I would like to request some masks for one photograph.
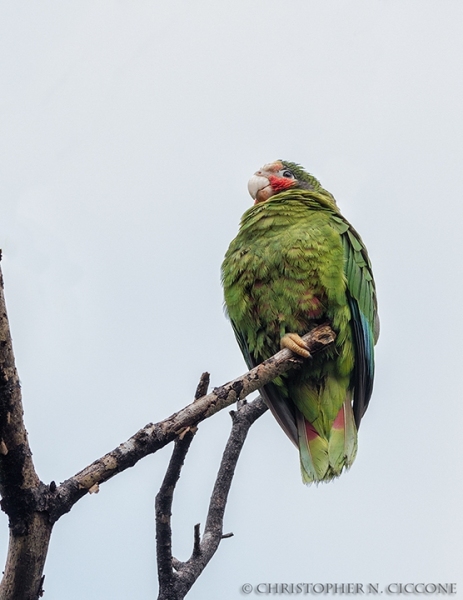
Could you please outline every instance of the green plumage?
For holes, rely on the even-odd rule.
[[[330,480],[352,464],[357,450],[357,429],[371,395],[373,372],[373,347],[376,337],[376,300],[371,268],[365,248],[357,233],[341,215],[332,196],[321,187],[317,180],[293,163],[280,163],[294,174],[294,188],[274,194],[267,201],[257,203],[243,215],[239,232],[227,251],[222,269],[226,308],[245,358],[250,367],[275,354],[280,348],[280,340],[287,332],[303,335],[318,324],[329,321],[337,335],[336,344],[325,352],[306,360],[301,370],[281,377],[265,388],[264,394],[272,411],[293,442],[299,447],[303,480],[307,483]]]

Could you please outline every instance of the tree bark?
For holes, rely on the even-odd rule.
[[[28,525],[27,533],[23,535],[16,535],[11,527],[6,567],[0,587],[0,600],[36,600],[43,595],[43,573],[52,527],[47,513],[39,512],[33,512]]]

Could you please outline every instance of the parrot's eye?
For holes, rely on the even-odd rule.
[[[293,179],[294,177],[294,176],[291,171],[287,170],[286,170],[282,172],[282,176],[286,178],[290,178]]]

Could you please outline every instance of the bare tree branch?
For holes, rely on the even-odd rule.
[[[197,429],[187,428],[175,441],[174,449],[164,478],[155,500],[156,546],[158,577],[160,584],[160,593],[167,598],[172,596],[174,582],[172,547],[171,513],[174,490],[180,476],[186,455]],[[207,394],[210,378],[207,372],[202,374],[195,395],[195,401]]]
[[[45,500],[47,487],[40,482],[34,467],[23,418],[23,410],[19,378],[16,370],[3,290],[3,278],[0,270],[0,492],[2,496],[1,509],[8,514],[10,533],[7,561],[3,578],[0,587],[0,599],[20,598],[35,599],[40,592],[43,569],[52,527],[46,515],[40,512]]]
[[[117,474],[134,465],[142,458],[157,451],[174,440],[183,429],[194,426],[217,412],[243,398],[292,368],[299,368],[304,360],[294,356],[290,350],[284,349],[238,378],[214,390],[166,419],[155,424],[150,423],[118,447],[97,460],[57,487],[49,502],[50,517],[53,522],[70,510],[75,503],[95,486],[108,480]],[[335,340],[335,334],[327,323],[318,327],[302,337],[312,355],[326,348]]]
[[[200,540],[199,524],[195,526],[194,545],[192,555],[189,560],[183,563],[172,557],[170,518],[169,511],[169,532],[160,521],[162,516],[156,512],[157,522],[157,533],[161,529],[163,535],[168,535],[168,554],[162,549],[162,557],[158,556],[159,600],[182,600],[201,574],[215,553],[222,539],[232,537],[230,533],[223,535],[223,519],[229,492],[238,460],[250,427],[268,408],[260,396],[250,404],[243,403],[239,409],[231,412],[233,423],[231,432],[225,448],[210,501],[203,538]],[[170,510],[177,476],[172,488],[168,488],[168,500]],[[160,499],[162,486],[156,500]],[[167,560],[170,555],[170,564]],[[169,463],[168,472],[171,466]],[[167,474],[163,486],[167,478]]]
[[[180,473],[187,453],[196,431],[196,430],[189,429],[182,438],[178,438],[175,442],[173,453],[160,489],[155,500],[156,534],[156,543],[158,574],[158,579],[160,583],[160,597],[171,598],[173,593],[174,585],[174,574],[172,566],[172,544],[171,513],[174,490],[180,476]]]
[[[2,509],[9,515],[11,525],[18,534],[27,527],[24,517],[28,510],[28,503],[24,496],[23,489],[32,490],[38,487],[40,482],[34,467],[27,434],[23,420],[23,410],[19,377],[16,369],[3,290],[3,277],[0,281],[0,490],[2,497]]]
[[[40,481],[35,470],[24,424],[19,378],[16,370],[3,292],[3,281],[0,270],[0,492],[2,497],[1,508],[9,515],[10,537],[7,562],[0,588],[0,600],[35,600],[43,594],[43,570],[53,524],[86,494],[98,491],[98,486],[115,475],[134,465],[142,458],[160,449],[175,439],[179,440],[176,446],[175,459],[177,463],[171,474],[175,479],[175,471],[179,472],[190,441],[198,423],[256,390],[291,368],[299,368],[303,361],[285,349],[245,374],[207,394],[208,374],[203,374],[194,402],[166,419],[155,424],[148,424],[125,442],[58,486],[53,481],[49,486]],[[182,563],[170,557],[170,563],[182,571],[184,594],[190,588],[215,551],[222,536],[221,524],[230,482],[226,483],[227,461],[221,467],[218,480],[223,479],[222,490],[226,490],[224,500],[217,503],[213,499],[219,497],[219,490],[213,493],[204,535],[200,544],[196,533],[195,551],[189,561]],[[327,324],[318,327],[303,337],[312,355],[334,342],[335,335]],[[250,405],[239,405],[238,415],[247,414]],[[168,557],[168,548],[163,556],[166,566]],[[250,422],[242,431],[249,430]]]

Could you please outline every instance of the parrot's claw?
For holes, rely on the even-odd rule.
[[[286,348],[292,351],[296,354],[305,358],[312,357],[306,345],[302,338],[298,334],[292,333],[287,333],[281,338],[280,345],[281,349]]]

